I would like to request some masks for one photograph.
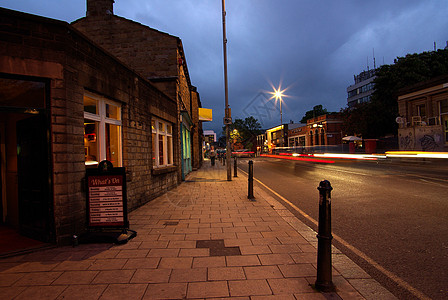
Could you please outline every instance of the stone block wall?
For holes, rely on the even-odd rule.
[[[146,79],[178,76],[177,65],[178,67],[177,50],[177,38],[168,34],[160,32],[136,22],[114,15],[99,15],[97,16],[89,16],[78,20],[72,23],[73,26],[134,70],[142,75]]]
[[[174,157],[178,170],[178,180],[181,180],[181,156],[180,127],[180,111],[188,111],[191,118],[191,85],[183,51],[181,40],[177,37],[164,33],[130,20],[115,15],[103,14],[104,15],[88,16],[72,23],[72,25],[144,77],[151,80],[161,90],[170,97],[177,100],[178,119],[174,126],[175,142]]]
[[[111,55],[105,52],[67,23],[8,10],[0,8],[0,38],[2,45],[0,49],[0,73],[47,78],[50,85],[50,115],[52,193],[56,242],[62,244],[67,243],[73,234],[79,234],[85,230],[86,218],[86,204],[84,184],[85,171],[84,158],[84,114],[83,98],[86,91],[91,92],[120,103],[122,107],[122,146],[123,163],[128,175],[127,189],[128,195],[128,210],[130,211],[174,187],[178,184],[176,169],[159,175],[152,172],[151,117],[154,115],[175,124],[177,119],[176,101],[168,97],[139,75]]]

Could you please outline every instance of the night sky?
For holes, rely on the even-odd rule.
[[[229,101],[233,119],[253,116],[258,119],[264,129],[280,124],[280,112],[278,103],[270,99],[273,88],[285,89],[282,108],[283,124],[292,121],[298,123],[305,113],[316,105],[321,104],[330,111],[338,111],[347,105],[347,86],[354,84],[353,75],[374,67],[374,56],[377,67],[383,64],[391,64],[395,58],[408,54],[434,50],[434,42],[437,49],[445,48],[448,40],[448,2],[444,0],[383,0],[367,1],[345,0],[226,0],[226,9],[229,94]],[[204,129],[213,129],[220,135],[225,104],[224,85],[221,0],[115,0],[114,14],[143,24],[182,39],[192,84],[198,88],[203,107],[213,109],[214,122],[204,123]],[[86,0],[0,0],[2,7],[70,22],[85,16]]]

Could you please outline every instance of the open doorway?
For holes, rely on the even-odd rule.
[[[0,77],[0,200],[0,231],[7,241],[6,245],[0,246],[0,255],[6,252],[22,251],[30,247],[36,247],[44,243],[54,242],[53,209],[51,194],[51,185],[49,151],[49,129],[47,107],[48,85],[46,81],[33,78],[19,78],[11,76]]]

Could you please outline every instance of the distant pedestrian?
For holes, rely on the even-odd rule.
[[[209,153],[209,157],[211,160],[211,166],[214,166],[215,165],[216,153],[213,146],[212,146],[210,151]]]

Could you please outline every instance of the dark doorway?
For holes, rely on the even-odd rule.
[[[54,242],[54,235],[53,202],[51,190],[51,168],[49,156],[50,144],[48,110],[49,81],[45,79],[4,74],[0,74],[0,193],[1,197],[0,206],[0,233],[7,238],[7,247],[0,247],[0,255],[22,251],[28,248],[38,247],[44,243]]]
[[[18,189],[19,213],[20,234],[45,242],[50,242],[50,209],[51,205],[49,201],[49,182],[47,148],[47,133],[44,115],[36,115],[17,122],[17,155]]]

